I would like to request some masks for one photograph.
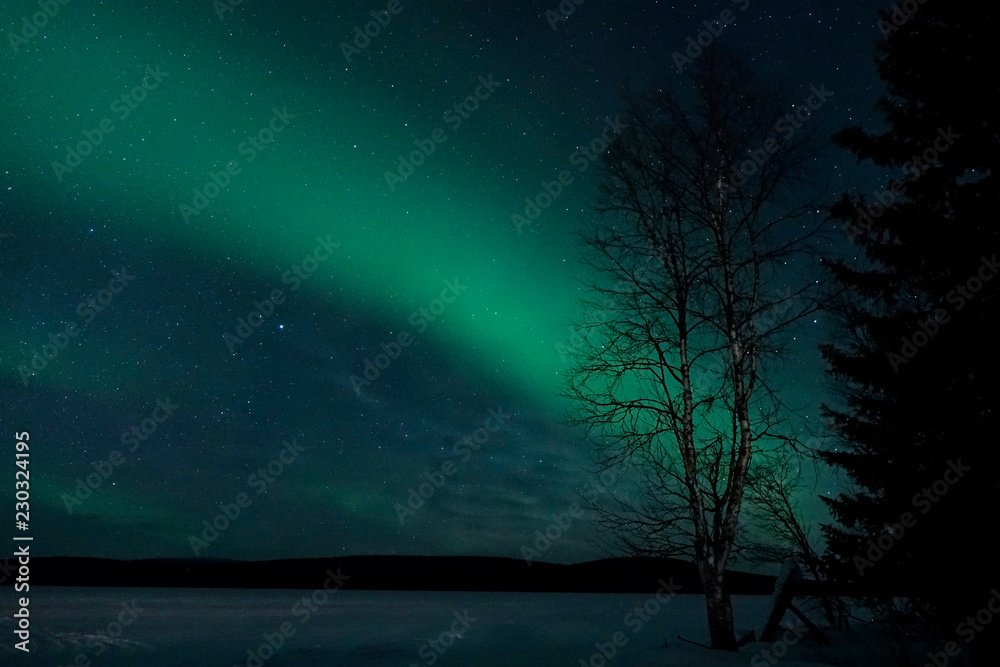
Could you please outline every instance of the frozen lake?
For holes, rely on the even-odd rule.
[[[31,655],[23,664],[73,666],[200,667],[204,665],[253,667],[304,666],[328,667],[517,666],[579,665],[637,667],[673,665],[767,665],[758,652],[772,645],[757,642],[732,655],[709,651],[677,641],[677,635],[707,643],[704,598],[698,595],[656,596],[648,594],[619,594],[333,591],[326,599],[310,590],[271,590],[31,587]],[[835,648],[819,648],[806,637],[789,648],[781,665],[872,664],[871,646],[848,651],[849,641],[840,641]],[[737,628],[759,631],[772,602],[770,597],[750,596],[733,599]],[[23,653],[12,648],[13,589],[3,588],[3,643],[0,650],[2,664],[22,664]],[[596,643],[613,655],[605,660]],[[785,625],[795,625],[790,614]]]

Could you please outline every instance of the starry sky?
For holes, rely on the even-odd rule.
[[[572,161],[622,108],[621,92],[669,85],[679,77],[672,55],[727,9],[736,17],[713,42],[745,58],[761,75],[780,81],[797,104],[822,84],[835,95],[812,120],[828,132],[857,121],[876,129],[873,104],[881,90],[873,68],[877,1],[588,2],[555,20],[558,1],[336,2],[167,0],[155,3],[70,0],[45,17],[36,2],[9,0],[3,4],[0,56],[0,361],[0,422],[9,445],[15,431],[31,433],[32,531],[37,554],[129,558],[206,556],[256,559],[377,553],[521,556],[521,548],[579,498],[592,476],[588,443],[563,422],[568,405],[558,396],[568,364],[558,351],[583,313],[581,284],[587,279],[576,234],[594,215],[597,165]],[[814,420],[827,390],[816,346],[826,331],[822,319],[800,331],[796,353],[781,369],[785,389]],[[871,182],[846,153],[833,151],[819,161],[831,196]],[[543,559],[571,563],[597,557],[591,525],[581,519]],[[517,227],[510,218],[563,169],[576,169],[574,180],[531,224]],[[239,498],[244,506],[218,536],[195,550],[189,538]],[[451,470],[421,508],[401,518],[398,508],[432,471]],[[820,474],[815,493],[836,491],[836,481]],[[827,250],[851,256],[849,244],[834,242]]]

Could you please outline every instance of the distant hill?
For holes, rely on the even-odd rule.
[[[346,576],[341,589],[368,590],[655,593],[661,579],[681,585],[681,593],[701,593],[701,587],[694,564],[676,559],[631,558],[607,559],[570,565],[536,562],[494,557],[370,556],[254,561],[215,559],[173,559],[119,560],[67,557],[36,557],[31,559],[31,583],[36,585],[309,589],[320,588],[329,578],[328,571]],[[765,595],[773,592],[775,577],[731,571],[728,578],[732,593]],[[7,567],[15,567],[14,559],[7,559]],[[14,577],[8,577],[6,583],[12,585]]]

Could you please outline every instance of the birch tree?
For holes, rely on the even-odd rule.
[[[572,402],[571,420],[584,428],[593,441],[599,466],[631,470],[632,492],[604,495],[596,514],[599,527],[617,548],[635,556],[688,556],[696,564],[705,593],[712,648],[737,650],[731,602],[724,575],[737,547],[748,482],[756,465],[792,455],[800,443],[787,426],[788,412],[772,379],[791,325],[816,311],[820,304],[815,281],[797,285],[785,274],[786,264],[807,260],[823,225],[814,202],[802,198],[809,157],[815,156],[807,122],[793,129],[774,92],[758,84],[750,72],[734,60],[706,53],[685,86],[626,99],[625,130],[604,155],[598,222],[584,232],[585,260],[595,278],[584,304],[605,316],[579,325],[586,343],[575,350],[565,392]]]

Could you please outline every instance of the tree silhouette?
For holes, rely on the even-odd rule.
[[[957,627],[984,606],[1000,578],[991,537],[983,524],[1000,497],[996,445],[998,380],[996,270],[992,259],[1000,241],[995,219],[1000,197],[1000,121],[991,105],[999,87],[991,62],[997,18],[960,3],[927,2],[908,14],[898,7],[879,13],[884,38],[878,47],[877,69],[887,88],[878,105],[889,129],[877,135],[852,126],[834,138],[859,158],[891,171],[897,178],[873,197],[844,197],[833,210],[848,236],[865,253],[861,264],[832,263],[833,277],[852,294],[840,302],[841,340],[822,348],[845,407],[828,410],[844,448],[824,454],[826,461],[845,470],[854,484],[852,491],[828,502],[839,524],[825,527],[832,558],[846,578],[883,583],[886,598],[904,593],[922,609],[935,615],[948,632],[968,642]],[[996,655],[995,626],[975,635],[972,654]]]
[[[784,263],[808,252],[821,226],[813,201],[789,207],[788,193],[800,193],[806,160],[813,155],[808,128],[802,126],[790,136],[775,133],[784,114],[775,92],[767,89],[740,63],[713,50],[692,71],[687,87],[627,98],[623,132],[605,154],[598,223],[584,233],[587,263],[598,277],[584,306],[603,315],[583,322],[565,393],[573,402],[572,421],[584,428],[594,441],[599,466],[627,471],[636,493],[608,493],[595,507],[598,524],[612,545],[633,555],[687,556],[695,560],[705,592],[712,648],[737,650],[731,603],[723,575],[737,546],[746,487],[757,464],[789,456],[800,443],[785,428],[787,412],[773,384],[773,362],[780,353],[788,326],[818,309],[815,281],[791,289],[781,281]]]

